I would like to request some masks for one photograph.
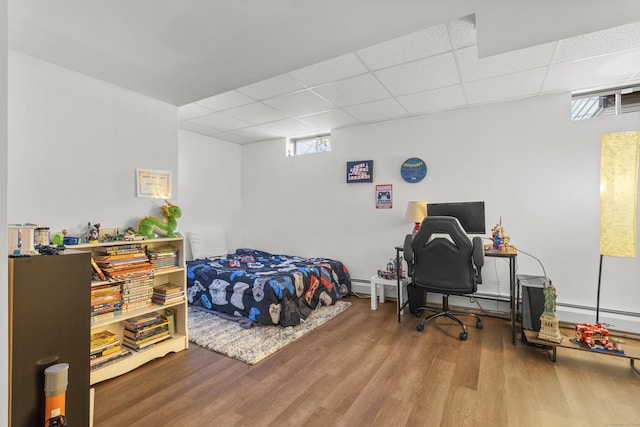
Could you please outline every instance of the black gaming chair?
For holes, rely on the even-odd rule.
[[[414,286],[421,290],[443,294],[443,302],[442,309],[424,306],[417,307],[413,312],[419,317],[426,311],[435,313],[424,318],[417,327],[417,331],[422,331],[427,321],[442,315],[454,320],[462,327],[462,331],[459,335],[460,340],[466,340],[468,333],[466,325],[455,316],[470,315],[476,317],[476,327],[480,330],[483,326],[481,319],[473,313],[454,313],[449,310],[448,301],[449,295],[468,295],[476,292],[478,284],[482,283],[481,268],[484,263],[484,252],[482,242],[480,237],[469,238],[457,219],[453,217],[435,216],[425,218],[418,232],[413,235],[407,235],[404,244],[404,256],[408,266],[408,270],[412,283],[408,286]]]

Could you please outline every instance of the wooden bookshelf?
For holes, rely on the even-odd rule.
[[[174,312],[174,332],[171,338],[138,352],[132,351],[131,355],[90,372],[90,385],[94,384],[126,373],[150,361],[170,353],[184,350],[188,348],[187,302],[184,294],[181,299],[164,305],[154,304],[132,310],[124,311],[111,317],[91,321],[91,334],[105,330],[116,333],[119,340],[123,342],[124,321],[131,318],[155,312],[163,313],[167,308]],[[89,252],[94,256],[104,253],[106,247],[139,244],[146,250],[166,246],[171,246],[178,250],[178,257],[177,266],[173,267],[157,268],[153,269],[153,286],[170,283],[181,286],[186,292],[186,272],[184,254],[184,243],[182,237],[176,238],[161,238],[136,241],[123,241],[76,245],[67,247],[78,251]],[[126,282],[123,280],[95,280],[90,283],[92,288],[106,284],[120,284]]]

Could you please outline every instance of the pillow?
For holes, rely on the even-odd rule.
[[[190,233],[190,245],[193,259],[198,259],[222,257],[227,255],[226,236],[224,231],[221,227],[217,227],[197,232]]]

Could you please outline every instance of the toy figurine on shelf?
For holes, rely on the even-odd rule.
[[[99,233],[100,225],[99,223],[92,225],[89,221],[88,225],[87,232],[85,235],[85,237],[88,243],[98,243],[99,237]]]
[[[141,236],[145,236],[150,239],[158,236],[171,238],[176,237],[177,219],[181,217],[181,210],[178,206],[166,201],[166,205],[161,207],[161,214],[166,219],[162,220],[155,217],[147,216],[139,222],[138,227],[137,235]]]
[[[562,339],[559,328],[559,321],[556,315],[556,303],[557,295],[555,287],[549,283],[543,290],[545,299],[544,306],[544,310],[541,316],[540,315],[541,327],[537,338],[544,340],[557,343],[561,343]]]

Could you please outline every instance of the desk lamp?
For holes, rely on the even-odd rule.
[[[597,294],[596,315],[596,323],[599,323],[600,293],[603,256],[636,257],[637,190],[638,186],[638,161],[640,154],[640,132],[617,132],[602,135],[601,144],[600,206],[600,261]]]
[[[408,204],[405,216],[406,220],[415,224],[413,231],[414,235],[420,228],[420,224],[427,215],[426,208],[428,202],[422,201],[410,201]]]

